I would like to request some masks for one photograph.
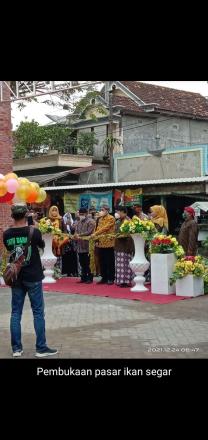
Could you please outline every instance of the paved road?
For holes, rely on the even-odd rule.
[[[137,301],[78,295],[68,295],[60,293],[54,293],[46,292],[45,297],[47,338],[49,346],[59,349],[58,358],[202,358],[208,358],[208,295],[189,300],[178,301],[170,304],[158,305]],[[10,312],[10,289],[0,288],[0,358],[10,358],[11,354],[9,326]],[[24,358],[33,358],[35,353],[35,340],[32,315],[29,302],[27,297],[25,305],[22,322],[24,353]]]

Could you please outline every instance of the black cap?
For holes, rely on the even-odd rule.
[[[79,214],[84,214],[88,212],[89,211],[85,208],[80,208],[79,210]]]

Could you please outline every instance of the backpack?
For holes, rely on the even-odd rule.
[[[23,255],[22,255],[14,262],[8,264],[5,270],[2,275],[5,283],[7,286],[12,287],[14,283],[15,283],[17,279],[21,269],[25,261],[27,252],[30,245],[33,234],[34,228],[31,226],[29,227],[28,244],[25,246]]]

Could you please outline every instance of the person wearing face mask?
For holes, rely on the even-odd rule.
[[[93,219],[94,220],[95,220],[96,214],[96,209],[93,207],[92,206],[89,210],[89,212],[88,217]]]
[[[81,236],[90,236],[94,232],[95,226],[95,221],[88,217],[88,210],[85,208],[80,208],[79,213],[79,219],[76,224],[75,229],[75,233],[73,237],[77,242],[77,248],[81,270],[81,278],[79,282],[89,284],[93,282],[93,274],[91,273],[90,266],[89,242],[86,240],[82,240]]]
[[[114,249],[115,239],[106,235],[115,233],[115,218],[109,214],[109,206],[105,205],[100,209],[99,221],[98,221],[95,232],[92,236],[94,238],[98,238],[97,246],[99,250],[99,257],[101,277],[102,277],[98,284],[110,284],[108,285],[114,284],[115,272],[115,264]],[[102,234],[103,237],[99,238]]]
[[[117,222],[120,218],[120,214],[119,214],[118,210],[117,210],[114,215],[114,216],[116,220],[116,224]]]
[[[126,237],[124,238],[116,238],[115,243],[115,282],[118,286],[123,287],[129,287],[132,281],[134,276],[129,264],[133,257],[135,249],[134,248],[134,243],[132,237]],[[116,222],[116,233],[120,233],[120,228],[122,224],[125,220],[131,220],[127,215],[127,209],[123,206],[119,207],[117,212],[118,216],[118,220]]]
[[[195,212],[193,208],[191,207],[186,207],[185,206],[183,215],[184,221],[180,228],[178,240],[179,244],[183,247],[186,256],[195,256],[197,252],[198,227],[198,226],[194,218],[195,218]]]

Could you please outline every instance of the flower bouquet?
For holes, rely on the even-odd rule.
[[[151,254],[155,253],[164,254],[170,253],[174,253],[177,258],[183,257],[184,256],[184,252],[183,248],[179,244],[176,238],[172,237],[172,235],[168,235],[168,236],[160,234],[156,234],[151,242],[150,247],[150,252]]]
[[[153,222],[149,220],[141,220],[136,216],[132,216],[134,217],[130,220],[125,220],[122,224],[120,228],[120,232],[122,233],[129,234],[140,234],[144,239],[145,240],[151,240],[157,231]]]
[[[207,268],[204,261],[203,257],[199,256],[187,256],[183,258],[182,258],[176,262],[172,276],[170,278],[170,284],[172,284],[176,282],[176,280],[181,279],[186,276],[189,275],[193,275],[194,277],[203,278],[208,275]]]
[[[41,233],[44,234],[51,233],[53,235],[59,235],[59,237],[62,233],[62,231],[58,228],[53,226],[51,222],[51,220],[46,217],[43,217],[39,222],[38,227]]]

